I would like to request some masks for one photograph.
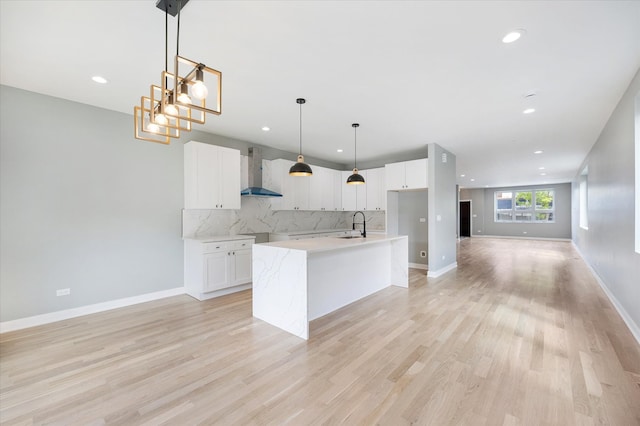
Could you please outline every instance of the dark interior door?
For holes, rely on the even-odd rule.
[[[470,237],[471,227],[471,201],[460,201],[460,237]]]

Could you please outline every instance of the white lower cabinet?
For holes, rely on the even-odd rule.
[[[185,287],[186,293],[199,300],[203,300],[237,291],[244,290],[252,280],[252,246],[254,242],[253,238],[236,240],[211,241],[185,240]]]

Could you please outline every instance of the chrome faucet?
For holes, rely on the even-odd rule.
[[[356,211],[353,216],[352,229],[353,230],[355,230],[355,224],[356,226],[355,220],[355,216],[359,213],[361,214],[363,218],[363,223],[362,221],[363,226],[363,230],[362,230],[361,234],[363,238],[366,238],[366,219],[364,213],[361,211]]]

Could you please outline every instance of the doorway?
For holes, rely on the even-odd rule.
[[[460,232],[459,238],[467,237],[471,237],[471,203],[470,199],[465,201],[460,201],[459,212],[460,210],[459,218],[460,222],[459,226]]]

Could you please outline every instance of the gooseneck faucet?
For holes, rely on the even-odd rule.
[[[355,224],[356,226],[355,220],[355,216],[359,213],[361,214],[363,218],[363,223],[362,221],[363,226],[363,230],[362,230],[361,234],[363,238],[366,238],[366,219],[364,213],[361,211],[356,211],[353,216],[352,229],[353,230],[355,230]]]

